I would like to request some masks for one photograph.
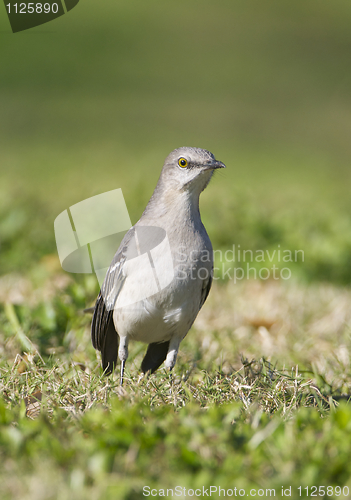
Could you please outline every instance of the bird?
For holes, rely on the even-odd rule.
[[[128,345],[131,339],[149,344],[141,365],[142,374],[152,374],[164,363],[170,373],[175,365],[180,344],[190,329],[210,292],[213,276],[213,255],[212,244],[201,219],[199,207],[199,195],[208,185],[216,169],[225,168],[225,164],[217,160],[213,154],[207,150],[193,147],[182,147],[174,150],[166,158],[156,187],[140,219],[125,235],[107,271],[94,307],[91,329],[91,336],[93,347],[101,352],[103,374],[110,375],[116,367],[118,357],[121,361],[120,384],[123,385],[125,364],[128,357]]]

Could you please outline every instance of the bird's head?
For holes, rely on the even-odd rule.
[[[224,164],[216,159],[212,153],[204,149],[189,147],[181,147],[171,152],[167,157],[164,164],[161,176],[162,180],[168,188],[183,191],[184,190],[200,194],[208,184],[213,174],[215,169],[225,168]]]

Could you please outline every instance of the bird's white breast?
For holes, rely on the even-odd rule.
[[[117,299],[113,316],[116,329],[119,335],[148,343],[166,341],[175,335],[181,338],[185,336],[196,317],[199,307],[204,279],[209,277],[212,267],[212,252],[209,259],[204,261],[200,258],[207,246],[204,242],[199,242],[197,251],[187,252],[185,247],[183,251],[173,248],[170,254],[166,251],[155,253],[150,257],[146,252],[136,260],[127,262],[124,267],[125,280]]]

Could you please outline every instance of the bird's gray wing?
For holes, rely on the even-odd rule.
[[[126,260],[128,245],[133,237],[134,233],[134,228],[130,229],[123,239],[120,246],[111,263],[96,301],[92,320],[91,333],[92,343],[95,349],[101,351],[102,357],[102,365],[105,373],[108,374],[112,372],[117,362],[118,344],[118,336],[113,323],[113,311],[119,293],[123,285],[125,278],[123,271],[123,267]]]
[[[210,275],[208,279],[203,281],[203,283],[200,301],[199,310],[200,312],[200,310],[204,304],[208,296],[212,285],[213,277],[213,267],[210,274]]]

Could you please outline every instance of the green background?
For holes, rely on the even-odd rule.
[[[186,1],[105,1],[101,3],[84,0],[66,15],[45,25],[12,35],[4,6],[1,11],[0,120],[1,151],[0,178],[0,271],[26,270],[46,253],[55,253],[53,219],[67,207],[87,197],[115,188],[122,188],[133,223],[138,219],[154,188],[165,157],[174,148],[188,145],[210,149],[229,168],[218,173],[202,197],[202,214],[215,248],[231,248],[233,244],[252,249],[304,249],[305,263],[297,265],[293,276],[349,284],[351,279],[350,166],[351,149],[350,132],[351,94],[351,4],[345,0],[325,1]]]

